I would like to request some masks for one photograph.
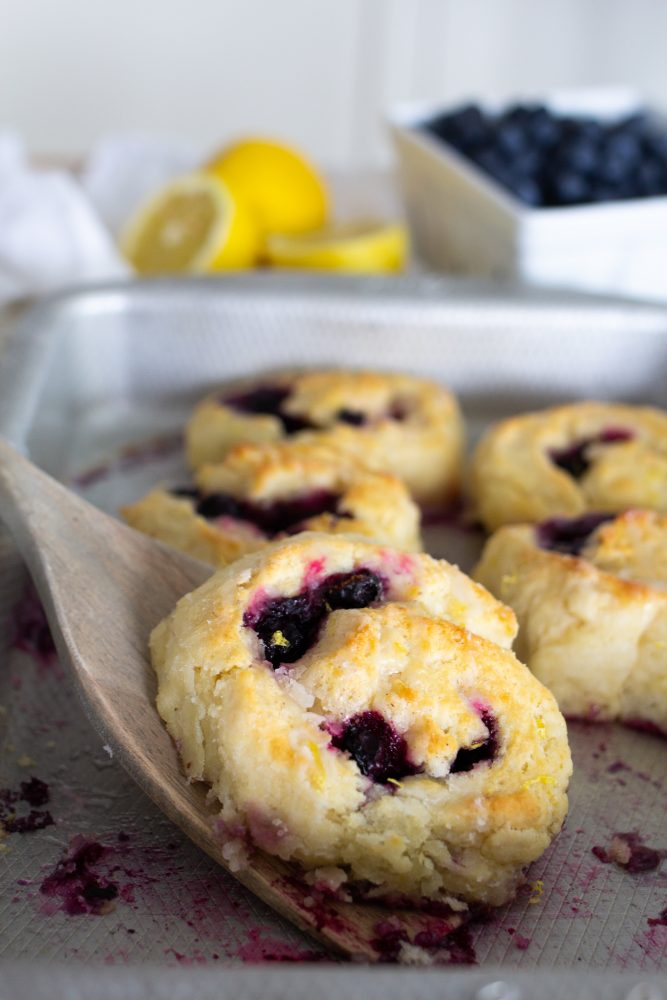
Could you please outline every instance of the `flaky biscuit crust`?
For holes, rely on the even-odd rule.
[[[508,649],[515,631],[514,615],[456,568],[423,555],[411,555],[345,538],[306,533],[238,561],[183,599],[152,635],[151,648],[159,685],[158,708],[178,746],[189,778],[207,781],[221,806],[219,827],[309,869],[338,869],[342,880],[371,882],[383,892],[441,899],[451,896],[497,905],[512,896],[523,868],[542,853],[561,826],[567,808],[566,789],[571,769],[564,722],[552,697]],[[255,632],[243,624],[249,610],[268,598],[296,595],[321,578],[362,568],[379,573],[389,587],[385,602],[365,608],[330,611],[314,644],[297,662],[273,670],[264,658]],[[349,754],[332,748],[329,727],[367,711],[379,713],[404,736],[419,772],[384,786],[369,780]],[[460,748],[480,745],[486,733],[480,706],[492,713],[498,727],[498,755],[461,774],[450,771]]]
[[[498,530],[488,542],[473,576],[515,610],[521,628],[515,645],[517,654],[554,694],[565,715],[601,720],[617,720],[667,733],[667,518],[649,511],[630,511],[596,528],[579,558],[539,548],[533,526],[507,526]]]
[[[589,511],[619,512],[631,507],[643,507],[667,513],[667,413],[651,408],[593,402],[583,402],[514,417],[497,424],[485,434],[473,454],[467,476],[467,488],[479,518],[490,531],[509,523],[537,522],[556,515],[575,517]],[[608,430],[621,428],[632,433],[631,439],[593,443],[588,450],[589,467],[579,479],[574,477],[554,463],[549,453],[570,447],[580,441],[594,438]]]
[[[341,450],[374,470],[392,473],[404,481],[415,498],[425,504],[442,504],[456,493],[460,484],[463,443],[463,424],[457,401],[445,388],[427,380],[402,374],[333,370],[254,380],[257,386],[267,383],[291,389],[283,409],[289,416],[306,420],[315,427],[289,435],[292,440],[316,440]],[[222,393],[216,393],[203,400],[196,408],[186,430],[186,451],[192,468],[221,460],[233,446],[241,442],[266,443],[284,439],[286,430],[275,415],[240,412],[221,403]],[[363,426],[355,426],[338,419],[341,410],[363,413],[367,421]]]
[[[285,442],[265,445],[242,444],[232,449],[220,464],[204,466],[196,472],[196,484],[206,495],[219,492],[260,505],[283,501],[320,490],[340,495],[337,508],[341,515],[327,512],[308,517],[299,525],[300,530],[312,530],[335,534],[352,534],[410,551],[420,551],[419,511],[402,482],[393,476],[364,469],[353,458],[316,442]],[[226,516],[210,520],[198,514],[193,499],[176,496],[158,488],[136,503],[123,507],[122,513],[130,525],[196,558],[221,568],[243,555],[264,548],[271,540],[254,524]]]

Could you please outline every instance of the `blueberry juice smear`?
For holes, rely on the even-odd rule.
[[[330,611],[341,609],[363,608],[382,601],[386,588],[379,576],[370,570],[362,569],[347,573],[333,574],[316,586],[292,597],[279,598],[264,605],[258,613],[245,612],[244,625],[253,629],[260,639],[265,657],[276,670],[283,663],[295,663],[316,642],[322,621]]]
[[[331,746],[350,755],[356,762],[361,772],[376,783],[385,784],[391,780],[397,781],[404,777],[419,773],[421,769],[410,761],[407,742],[394,726],[377,711],[366,711],[357,714],[349,719],[332,735]]]
[[[108,848],[97,842],[78,835],[71,841],[69,849],[50,874],[41,882],[40,891],[43,895],[59,899],[61,909],[70,916],[89,913],[99,915],[107,911],[111,904],[118,896],[118,886],[97,870],[97,864],[108,854]]]
[[[536,530],[536,537],[537,543],[541,548],[569,555],[578,556],[586,544],[590,536],[601,524],[613,519],[616,515],[608,513],[590,513],[574,519],[560,517],[552,518],[537,525]]]

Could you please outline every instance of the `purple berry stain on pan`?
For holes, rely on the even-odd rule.
[[[635,832],[613,834],[610,847],[607,849],[599,845],[593,846],[591,850],[595,857],[604,864],[615,863],[629,873],[634,874],[656,870],[660,865],[663,858],[667,856],[667,851],[657,849],[644,845],[641,836]]]
[[[380,921],[374,926],[375,936],[370,942],[383,962],[398,962],[405,947],[410,946],[419,948],[431,958],[434,964],[457,965],[477,965],[477,958],[473,938],[469,926],[461,926],[453,930],[445,921],[431,921],[411,939],[405,927],[398,917],[392,916],[386,920]]]
[[[247,932],[247,943],[238,948],[237,955],[244,963],[256,963],[269,962],[284,963],[332,961],[327,956],[315,951],[300,948],[269,935],[262,935],[258,929],[252,929]]]
[[[650,927],[663,927],[667,928],[667,907],[660,912],[659,917],[649,917],[647,922]]]
[[[179,432],[158,436],[139,443],[127,445],[110,461],[88,469],[80,473],[72,479],[72,485],[80,489],[85,489],[95,485],[113,475],[132,471],[154,462],[178,454],[183,448],[183,434]]]
[[[68,850],[53,870],[41,883],[40,892],[44,895],[58,901],[60,909],[71,916],[87,914],[101,915],[107,912],[115,905],[113,901],[119,896],[118,885],[97,870],[97,865],[108,853],[108,848],[94,840],[78,835],[71,840]]]
[[[0,829],[7,834],[15,833],[22,834],[34,832],[54,824],[50,811],[39,808],[49,803],[50,795],[48,784],[35,777],[31,777],[29,781],[21,782],[19,790],[5,789],[0,789]]]
[[[57,665],[57,656],[55,646],[41,601],[32,585],[28,585],[22,599],[14,606],[9,625],[9,646],[27,653],[43,670]]]

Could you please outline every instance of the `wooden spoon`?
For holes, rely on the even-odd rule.
[[[155,625],[170,612],[180,597],[206,580],[212,569],[142,535],[101,512],[34,466],[0,438],[0,516],[11,530],[43,602],[61,660],[70,666],[92,723],[136,782],[182,831],[223,867],[228,868],[212,828],[215,812],[206,805],[204,784],[188,784],[181,772],[177,752],[155,709],[155,680],[148,654],[148,636]],[[392,953],[392,931],[385,926],[390,916],[400,939],[402,926],[409,942],[421,931],[441,933],[459,926],[462,919],[454,913],[445,920],[410,911],[391,911],[375,905],[347,903],[314,895],[298,868],[257,850],[247,868],[231,874],[276,911],[323,942],[352,957],[376,961]]]

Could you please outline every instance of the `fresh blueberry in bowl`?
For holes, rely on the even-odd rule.
[[[605,123],[590,117],[576,117],[561,115],[543,106],[517,104],[496,115],[488,114],[476,105],[469,105],[438,116],[423,124],[425,130],[450,144],[524,204],[539,207],[561,207],[667,194],[667,130],[643,112]]]

